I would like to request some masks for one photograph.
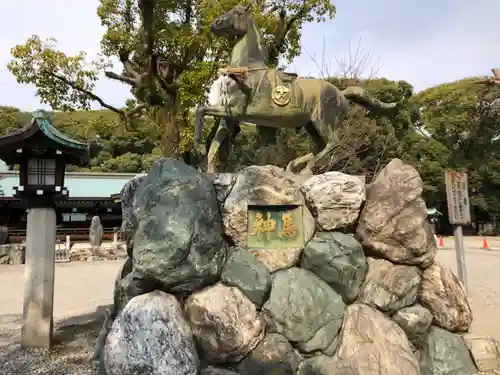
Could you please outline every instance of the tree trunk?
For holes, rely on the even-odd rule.
[[[178,116],[177,117],[178,111],[177,105],[175,103],[170,103],[158,108],[156,113],[155,120],[161,132],[161,137],[163,152],[163,156],[179,159],[181,158],[180,151],[180,126]]]

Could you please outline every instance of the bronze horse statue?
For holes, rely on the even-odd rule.
[[[266,52],[257,29],[250,15],[251,5],[243,6],[239,5],[216,19],[211,23],[211,31],[215,36],[237,38],[237,42],[232,51],[228,67],[219,72],[229,75],[231,79],[224,89],[225,99],[219,105],[201,106],[196,109],[195,120],[195,150],[200,155],[205,155],[206,151],[201,142],[205,115],[265,126],[279,128],[294,128],[303,127],[311,138],[315,147],[315,152],[292,160],[287,166],[287,170],[293,171],[300,165],[306,164],[303,172],[311,172],[318,161],[330,153],[335,146],[336,132],[340,124],[347,116],[350,100],[373,112],[392,113],[397,109],[397,103],[384,103],[370,96],[364,88],[357,86],[350,87],[341,91],[334,85],[322,79],[306,78],[299,78],[294,74],[285,73],[266,66]],[[215,172],[213,161],[228,132],[225,121],[221,121],[210,146],[207,158],[207,172]]]

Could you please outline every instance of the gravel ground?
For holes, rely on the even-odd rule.
[[[80,262],[56,265],[56,278],[54,316],[56,321],[54,340],[56,345],[50,357],[43,351],[19,349],[19,341],[22,306],[24,271],[23,266],[0,266],[0,375],[90,375],[95,373],[90,358],[93,351],[94,343],[100,328],[104,310],[112,301],[112,290],[114,280],[122,261]],[[469,282],[469,294],[474,314],[473,333],[490,336],[500,341],[500,268],[500,250],[477,250],[474,245],[466,251]],[[455,252],[448,246],[438,252],[437,260],[456,271]],[[465,245],[470,246],[468,240]],[[471,245],[477,241],[472,240]]]
[[[24,266],[0,266],[0,375],[94,375],[94,370],[90,358],[92,354],[96,337],[101,327],[104,311],[112,301],[113,286],[115,278],[122,261],[76,262],[56,265],[54,313],[55,326],[54,335],[54,349],[50,356],[43,350],[21,350],[19,347],[23,292]]]

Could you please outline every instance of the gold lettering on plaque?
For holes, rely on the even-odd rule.
[[[250,236],[257,236],[257,239],[259,242],[262,241],[262,235],[265,234],[267,242],[271,240],[271,233],[275,231],[277,223],[275,219],[272,219],[271,213],[267,212],[265,218],[263,213],[257,212],[255,218],[253,227],[253,231],[250,234]]]
[[[294,238],[297,234],[297,230],[295,227],[293,220],[293,214],[291,213],[284,213],[281,215],[282,223],[282,229],[279,235],[282,238]]]

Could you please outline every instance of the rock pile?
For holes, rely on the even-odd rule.
[[[427,212],[422,197],[422,181],[414,168],[395,158],[366,188],[362,179],[336,172],[306,178],[288,173],[274,166],[249,167],[237,174],[204,175],[178,161],[163,159],[156,162],[148,175],[138,177],[125,186],[122,196],[124,218],[123,229],[129,249],[129,258],[118,275],[115,286],[115,306],[101,331],[96,350],[100,373],[110,375],[157,374],[249,375],[253,374],[346,375],[465,375],[500,370],[500,346],[493,340],[474,336],[467,332],[473,318],[463,287],[452,272],[434,261],[436,245],[426,218]],[[248,205],[302,205],[304,248],[247,250]]]

